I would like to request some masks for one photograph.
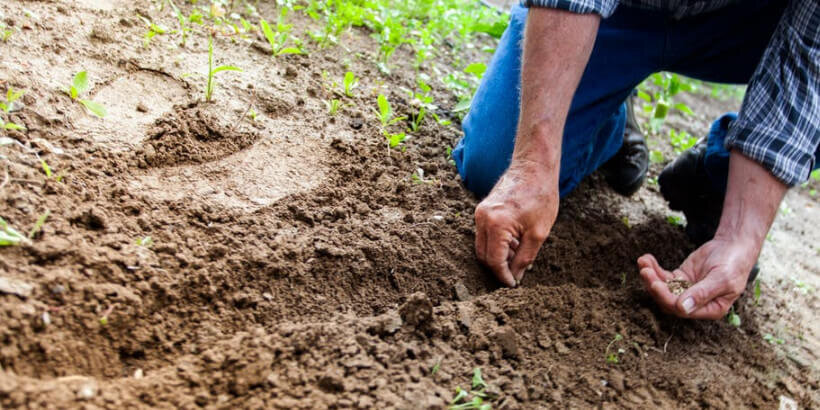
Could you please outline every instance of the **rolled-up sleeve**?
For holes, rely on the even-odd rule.
[[[555,8],[581,14],[586,14],[595,13],[601,15],[602,18],[607,18],[613,14],[618,5],[619,0],[521,0],[521,5],[527,7]]]
[[[786,10],[760,63],[750,83],[738,117],[730,129],[726,141],[726,148],[739,152],[763,165],[777,178],[792,187],[807,180],[814,166],[820,140],[820,2],[813,0],[792,0]]]

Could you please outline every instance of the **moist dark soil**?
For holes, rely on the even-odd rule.
[[[51,215],[30,244],[0,249],[0,277],[18,284],[0,286],[0,408],[445,408],[459,387],[468,389],[475,368],[480,368],[495,408],[582,407],[774,407],[784,395],[807,407],[817,406],[817,378],[811,358],[801,364],[780,354],[762,337],[761,321],[778,310],[779,299],[759,307],[747,296],[737,306],[744,325],[679,320],[661,313],[641,285],[635,262],[640,255],[651,252],[666,266],[676,266],[692,249],[680,227],[670,224],[656,186],[649,185],[633,198],[618,197],[595,175],[564,200],[553,232],[519,288],[503,289],[474,259],[473,211],[477,201],[463,187],[446,153],[461,136],[457,128],[428,121],[399,148],[389,150],[372,110],[378,91],[386,93],[398,114],[412,111],[402,87],[413,88],[415,77],[407,50],[398,50],[391,75],[380,74],[371,58],[377,45],[363,30],[352,30],[341,40],[364,55],[362,59],[337,47],[312,50],[310,56],[268,56],[247,42],[216,41],[218,63],[242,66],[244,73],[222,73],[212,103],[201,102],[204,79],[183,76],[207,65],[207,42],[193,38],[186,48],[170,49],[176,39],[158,35],[148,47],[142,45],[143,28],[133,9],[167,20],[147,2],[37,2],[14,0],[0,4],[6,23],[22,29],[0,46],[0,87],[26,90],[22,108],[9,116],[27,129],[8,133],[21,144],[1,146],[0,216],[25,233],[47,209]],[[322,71],[341,79],[348,63],[363,82],[335,117],[328,115]],[[92,117],[59,90],[84,68],[92,80],[91,97],[110,108],[104,121]],[[435,101],[442,107],[453,107],[457,98],[438,84]],[[260,4],[260,12],[271,21],[278,14],[274,7]],[[55,171],[51,178],[43,174],[40,158]],[[296,26],[310,24],[295,14]],[[617,351],[617,364],[606,358]]]

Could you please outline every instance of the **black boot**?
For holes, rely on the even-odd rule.
[[[704,162],[707,147],[706,140],[701,140],[693,147],[687,150],[664,168],[658,178],[661,193],[668,203],[670,209],[683,212],[686,217],[687,223],[685,230],[688,237],[696,246],[700,246],[714,237],[720,221],[725,193],[716,191],[712,186],[705,171]],[[760,270],[756,262],[749,276],[748,283],[753,282]]]
[[[630,96],[627,100],[627,118],[622,146],[615,156],[602,166],[601,170],[608,184],[618,193],[625,196],[631,196],[640,188],[646,179],[649,162],[648,148],[634,114],[633,105],[634,97]]]

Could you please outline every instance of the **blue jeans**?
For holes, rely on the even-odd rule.
[[[559,181],[560,195],[564,196],[574,189],[582,179],[592,173],[618,152],[623,140],[626,113],[624,101],[633,89],[650,74],[660,71],[669,71],[712,82],[748,83],[781,16],[786,3],[774,0],[748,0],[715,12],[681,20],[674,20],[665,13],[620,6],[610,18],[602,20],[591,56],[572,101],[563,136]],[[462,125],[464,136],[452,153],[465,186],[481,198],[487,194],[510,163],[519,114],[520,95],[521,47],[528,9],[517,5],[512,8],[510,25],[503,36],[474,97],[472,106]],[[711,132],[707,157],[708,176],[715,179],[714,186],[724,186],[728,167],[728,154],[723,145],[724,132]]]

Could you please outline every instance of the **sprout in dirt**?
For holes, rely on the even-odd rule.
[[[106,116],[106,111],[105,107],[98,103],[91,100],[80,98],[82,94],[86,92],[89,87],[87,75],[87,71],[81,71],[74,76],[71,86],[67,89],[63,90],[72,98],[70,99],[80,102],[90,112],[98,117],[102,118]]]
[[[47,210],[45,213],[40,215],[36,221],[28,236],[29,239],[33,239],[37,233],[41,230],[47,219],[50,215],[50,210]]]
[[[0,109],[6,114],[10,113],[14,105],[15,101],[19,99],[25,93],[22,91],[16,91],[10,87],[7,91],[6,96],[4,101],[0,101]],[[0,117],[0,130],[24,130],[25,127],[10,121],[5,121]]]
[[[227,71],[234,71],[241,72],[242,70],[237,67],[229,65],[224,65],[216,67],[213,66],[213,36],[209,36],[208,70],[207,82],[205,92],[205,101],[210,103],[214,91],[215,83],[215,75],[220,72]]]
[[[358,84],[359,80],[352,71],[346,71],[343,81],[344,91],[345,96],[349,97],[353,97],[353,90]]]
[[[143,35],[143,46],[148,47],[151,41],[155,36],[165,34],[168,32],[168,29],[162,26],[158,25],[154,23],[148,19],[142,16],[138,16],[146,25],[148,27],[148,31]]]
[[[727,322],[731,325],[735,327],[740,327],[741,323],[741,320],[739,315],[735,312],[734,307],[733,305],[726,317]]]
[[[376,113],[380,121],[383,134],[387,140],[389,148],[395,148],[406,139],[406,135],[404,132],[396,133],[390,133],[387,128],[395,123],[406,119],[406,117],[393,117],[393,111],[387,99],[383,94],[378,94],[377,101],[378,110]]]
[[[754,301],[756,305],[759,304],[760,299],[761,295],[761,283],[760,278],[757,278],[754,282]]]
[[[338,111],[340,107],[340,100],[336,99],[332,99],[328,101],[325,101],[325,103],[328,108],[329,115],[334,116]]]
[[[146,236],[141,238],[137,238],[135,242],[137,246],[142,246],[147,248],[151,247],[154,243],[154,242],[151,236]]]
[[[272,55],[277,56],[285,54],[305,54],[301,47],[301,40],[290,35],[293,28],[293,24],[285,24],[284,21],[288,8],[282,8],[274,32],[274,30],[265,19],[260,19],[260,27],[270,46]],[[288,40],[292,40],[294,46],[287,46]]]
[[[618,333],[616,333],[613,339],[610,341],[605,350],[605,359],[607,363],[611,364],[615,364],[619,363],[620,359],[620,354],[623,354],[625,352],[622,348],[618,348],[615,352],[610,353],[610,349],[611,349],[613,345],[622,340],[623,340],[623,336]]]
[[[18,245],[22,243],[29,243],[28,239],[18,231],[13,228],[2,218],[0,218],[0,246],[11,246]]]

